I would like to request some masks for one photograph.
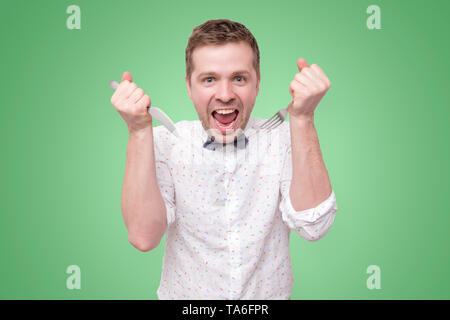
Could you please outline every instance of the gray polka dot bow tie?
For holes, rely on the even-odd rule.
[[[233,143],[235,148],[242,149],[243,149],[247,146],[248,142],[248,138],[243,133],[236,138],[235,139]],[[204,148],[211,150],[215,150],[217,146],[218,148],[221,144],[224,146],[227,144],[223,143],[215,142],[209,135],[207,139],[207,140],[203,145]]]

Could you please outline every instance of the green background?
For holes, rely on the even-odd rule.
[[[316,1],[42,1],[2,1],[1,18],[2,41],[0,130],[1,134],[0,271],[0,299],[156,299],[165,240],[154,250],[143,254],[129,244],[120,208],[120,198],[124,172],[128,132],[125,123],[109,101],[113,91],[107,86],[110,79],[119,79],[124,71],[130,71],[136,83],[150,95],[154,106],[162,107],[174,121],[198,119],[186,89],[184,51],[193,28],[209,19],[227,18],[243,23],[256,36],[261,52],[261,86],[252,116],[267,118],[290,102],[289,85],[297,71],[296,60],[301,57],[322,67],[333,85],[316,110],[315,121],[324,158],[337,199],[339,208],[334,224],[327,235],[318,242],[309,242],[291,231],[291,252],[295,282],[291,299],[450,299],[449,222],[449,80],[449,23],[450,1],[382,1],[376,0]],[[381,31],[366,28],[367,7],[373,3],[381,7]],[[81,30],[68,30],[66,9],[71,3],[81,7]],[[66,268],[73,264],[81,267],[81,290],[68,290]],[[381,269],[381,290],[368,290],[366,268],[377,264]]]

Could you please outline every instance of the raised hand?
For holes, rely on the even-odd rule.
[[[131,72],[124,72],[120,84],[114,93],[111,98],[111,102],[114,107],[119,113],[126,123],[131,134],[132,133],[139,132],[152,127],[152,117],[148,112],[148,108],[151,104],[151,99],[146,93],[133,82]]]
[[[289,89],[293,98],[288,108],[288,111],[291,117],[313,119],[315,109],[331,85],[330,81],[320,67],[316,63],[309,66],[305,59],[301,58],[297,60],[297,64],[299,71],[295,76],[293,81],[291,81]]]

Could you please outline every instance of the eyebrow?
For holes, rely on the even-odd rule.
[[[197,78],[200,79],[203,77],[208,76],[217,76],[217,73],[212,71],[208,71],[210,72],[203,72],[199,74]],[[232,73],[232,76],[238,75],[242,75],[244,74],[250,76],[250,72],[249,72],[246,70],[240,70]]]

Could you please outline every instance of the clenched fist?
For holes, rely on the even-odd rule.
[[[130,132],[130,133],[138,132],[153,126],[152,125],[152,117],[148,112],[148,108],[151,104],[150,97],[140,88],[136,84],[132,82],[132,75],[128,72],[124,72],[120,84],[117,89],[111,97],[111,103],[119,113],[126,123]]]
[[[289,90],[293,98],[288,108],[288,111],[291,117],[313,119],[315,109],[332,84],[319,66],[315,64],[309,66],[307,62],[302,58],[297,60],[297,64],[299,71],[295,76],[293,81],[291,82]]]

